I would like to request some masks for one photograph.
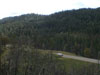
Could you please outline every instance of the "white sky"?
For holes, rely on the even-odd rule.
[[[100,7],[100,0],[0,0],[0,19],[5,17],[18,15],[22,14],[31,13],[45,14],[49,14],[59,11],[72,9],[85,8],[89,8],[87,7],[93,8]]]

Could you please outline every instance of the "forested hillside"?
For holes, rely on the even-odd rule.
[[[5,19],[0,20],[0,36],[3,37],[7,37],[3,39],[4,40],[2,41],[9,39],[10,41],[10,43],[17,44],[29,44],[35,47],[36,48],[44,49],[59,50],[68,51],[74,53],[78,55],[80,55],[88,57],[96,58],[98,57],[98,53],[100,50],[100,8],[96,8],[98,9],[85,9],[71,10],[58,12],[50,15],[43,15],[33,14],[29,14],[13,17],[3,18]],[[1,42],[2,40],[2,39],[0,39]]]

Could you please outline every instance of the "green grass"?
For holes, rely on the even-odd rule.
[[[75,69],[82,69],[80,68],[85,67],[89,65],[92,65],[94,63],[91,63],[83,61],[72,59],[68,58],[64,58],[57,55],[55,55],[59,62],[60,60],[61,64],[63,64],[65,67],[66,71],[72,69],[72,68]],[[53,51],[49,50],[42,50],[38,49],[43,53],[50,53],[51,52],[55,54],[56,53],[61,53],[66,55],[70,55],[77,56],[75,54],[67,52],[61,51],[51,50]]]
[[[61,53],[66,55],[70,55],[77,56],[73,53],[62,51],[53,51],[53,53]]]
[[[66,55],[70,55],[77,56],[73,53],[63,51],[51,50],[46,50],[38,49],[40,52],[45,53],[51,52],[55,54],[56,53],[61,53]]]
[[[65,66],[66,70],[69,70],[73,68],[79,69],[86,66],[93,64],[91,63],[82,61],[71,59],[67,58],[63,58],[61,57],[57,59]]]

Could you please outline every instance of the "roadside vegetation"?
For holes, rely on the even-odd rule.
[[[51,51],[46,51],[45,53],[45,50],[41,50],[33,49],[35,48],[31,46],[31,47],[27,45],[22,45],[24,46],[16,45],[18,46],[14,46],[2,48],[4,50],[2,54],[1,56],[0,54],[0,74],[3,75],[81,75],[79,74],[86,75],[98,75],[100,74],[99,71],[100,73],[99,69],[100,70],[98,66],[98,64],[94,64],[86,62],[70,59],[65,58],[61,57],[60,57],[56,55]]]

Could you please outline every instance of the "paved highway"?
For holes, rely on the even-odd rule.
[[[77,60],[84,61],[92,63],[94,63],[98,64],[99,63],[100,65],[100,60],[88,58],[84,57],[78,56],[66,55],[64,53],[62,57],[67,58],[73,59]]]

